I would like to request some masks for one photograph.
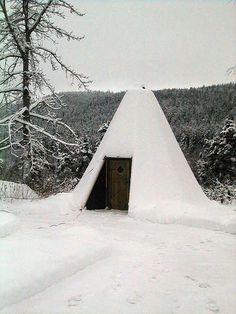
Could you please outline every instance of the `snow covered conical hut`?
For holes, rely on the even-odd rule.
[[[103,208],[128,209],[129,213],[152,208],[164,210],[167,203],[195,205],[205,204],[207,199],[200,187],[189,166],[181,150],[158,102],[152,91],[141,89],[128,91],[125,95],[112,120],[108,129],[81,180],[74,191],[75,202],[80,208],[97,209]]]

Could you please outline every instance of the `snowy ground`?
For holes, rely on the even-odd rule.
[[[18,220],[16,216],[6,211],[0,211],[0,238],[6,237],[7,236],[14,232],[18,227]]]
[[[70,253],[67,262],[75,256],[79,265],[76,242],[87,238],[87,230],[89,230],[90,243],[101,245],[103,240],[106,253],[97,257],[85,267],[78,267],[78,272],[66,273],[47,288],[40,283],[41,292],[2,309],[1,314],[71,313],[92,314],[195,314],[209,314],[214,313],[235,314],[236,304],[236,242],[235,235],[221,232],[173,224],[161,224],[137,221],[127,216],[127,212],[111,211],[84,211],[79,216],[75,213],[69,214],[56,209],[50,212],[46,209],[46,214],[36,210],[31,213],[26,210],[24,214],[19,214],[21,229],[0,240],[8,241],[8,247],[14,247],[15,243],[25,237],[41,240],[47,238],[47,246],[44,246],[46,256],[59,254],[63,268],[66,264],[64,259],[68,249]],[[36,249],[30,262],[29,258],[26,264],[38,274],[41,270],[40,265],[35,264]],[[51,251],[48,247],[51,238],[57,239],[57,246],[61,250]],[[13,273],[12,280],[17,277],[17,270],[11,269]],[[8,285],[13,283],[6,283],[0,287],[0,291]],[[30,250],[36,246],[31,242]],[[98,238],[96,242],[91,232]],[[80,229],[85,231],[79,236]],[[87,254],[85,249],[82,254]]]
[[[63,279],[74,274],[80,270],[109,255],[111,248],[108,241],[97,231],[87,226],[79,226],[75,223],[78,213],[68,212],[62,212],[45,208],[38,211],[36,204],[45,203],[44,202],[20,202],[13,204],[0,203],[0,208],[6,208],[0,211],[0,288],[0,310],[9,305],[15,303],[32,296],[42,291]],[[18,218],[13,214],[7,211],[18,212]],[[27,211],[27,206],[31,207],[32,212]],[[22,206],[24,210],[17,209]]]

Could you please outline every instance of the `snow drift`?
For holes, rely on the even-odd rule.
[[[107,241],[98,232],[91,228],[74,226],[62,231],[58,233],[57,229],[34,232],[21,233],[18,237],[10,237],[1,239],[0,251],[5,253],[0,255],[0,309],[6,306],[20,301],[38,293],[55,283],[71,275],[102,258],[106,257],[110,251],[110,247]]]
[[[71,211],[78,212],[74,205],[74,201],[72,193],[59,193],[43,199],[27,200],[16,200],[12,203],[5,201],[0,203],[0,207],[7,208],[7,210],[15,214],[20,215],[26,215],[39,214],[46,219],[48,217],[52,216],[52,214],[58,215],[67,213]]]
[[[141,220],[146,220],[151,222],[155,222],[163,224],[178,224],[195,227],[213,230],[217,230],[222,231],[227,233],[236,234],[236,213],[231,207],[227,206],[220,205],[216,202],[213,201],[209,203],[207,207],[193,205],[168,201],[170,202],[164,202],[159,208],[153,207],[146,208],[145,211],[139,210],[134,211],[129,214],[133,218]]]

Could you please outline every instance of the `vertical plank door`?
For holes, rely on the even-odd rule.
[[[130,186],[131,164],[131,159],[125,158],[108,158],[107,163],[107,178],[108,200],[108,207],[113,209],[128,210],[129,194]]]

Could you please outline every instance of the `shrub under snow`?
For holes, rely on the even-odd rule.
[[[0,181],[0,199],[37,199],[38,197],[38,195],[31,189],[27,186],[28,185],[13,182],[5,181]]]

